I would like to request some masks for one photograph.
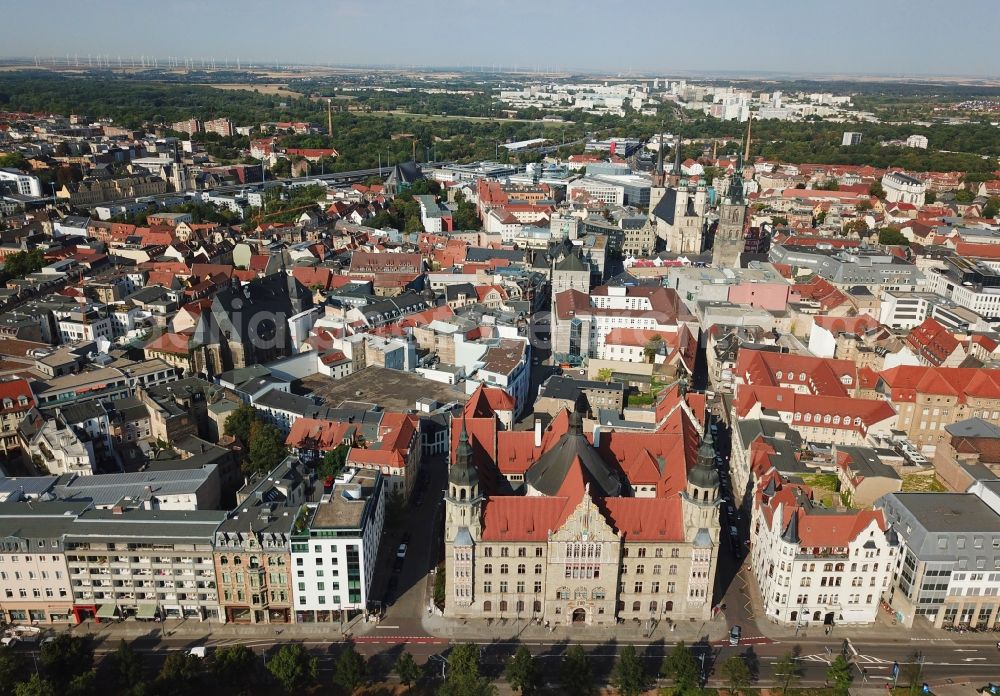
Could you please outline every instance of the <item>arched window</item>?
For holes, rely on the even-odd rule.
[[[501,600],[499,603],[499,611],[502,612],[506,612],[508,609],[508,604],[506,600]]]
[[[641,602],[637,600],[633,602],[632,609],[633,612],[637,612],[640,611],[641,607]]]
[[[526,574],[526,568],[525,564],[518,564],[517,569],[517,574],[522,575]]]
[[[671,564],[668,569],[668,574],[674,576],[672,575],[676,575],[678,570],[678,566],[674,564]]]
[[[466,491],[463,487],[460,491],[460,495],[459,499],[462,501],[466,501]]]
[[[500,574],[508,574],[509,570],[509,565],[505,563],[500,565],[500,569],[499,570]]]
[[[649,602],[649,611],[654,614],[657,610],[657,600],[653,600]]]
[[[491,612],[492,610],[492,602],[488,600],[486,600],[485,602],[484,600],[483,608],[484,612]]]
[[[673,601],[667,601],[664,606],[664,610],[667,611],[672,611],[673,609]]]
[[[599,587],[594,589],[592,592],[592,599],[597,600],[605,600],[605,591],[603,587]]]
[[[534,574],[539,575],[543,574],[542,573],[542,565],[537,563],[534,567]]]

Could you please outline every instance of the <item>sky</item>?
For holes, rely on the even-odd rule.
[[[216,61],[310,64],[509,68],[674,75],[695,72],[871,75],[910,76],[935,75],[1000,77],[996,32],[1000,22],[1000,0],[697,0],[277,0],[43,0],[39,2],[4,2],[0,32],[0,57],[67,56],[84,62],[88,54],[108,55],[115,64],[119,56],[177,56]]]

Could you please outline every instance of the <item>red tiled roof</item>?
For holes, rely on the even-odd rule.
[[[151,341],[144,346],[144,350],[149,351],[154,351],[186,356],[189,352],[189,344],[190,336],[184,334],[170,333],[164,333]]]
[[[753,387],[741,389],[735,404],[736,413],[744,418],[758,403],[763,409],[792,414],[792,427],[817,427],[817,417],[822,419],[822,427],[854,430],[864,433],[873,425],[891,418],[897,413],[888,402],[881,399],[862,399],[844,396],[823,396],[797,393],[790,389],[778,387]]]
[[[747,385],[774,386],[788,385],[795,386],[803,386],[813,394],[833,396],[847,396],[857,383],[857,366],[853,361],[773,352],[768,350],[739,350],[734,374],[737,378],[744,380]]]
[[[626,541],[682,541],[684,537],[680,495],[669,498],[609,498],[604,501],[611,523],[620,534],[624,535]]]
[[[846,333],[860,335],[871,329],[877,328],[881,325],[876,318],[866,314],[862,314],[852,317],[835,317],[823,315],[813,317],[813,323],[830,332],[835,335]]]
[[[304,450],[331,451],[344,442],[347,432],[356,427],[352,424],[311,418],[299,418],[293,424],[285,442],[290,447]]]
[[[904,341],[916,354],[932,365],[940,367],[960,346],[959,341],[943,326],[933,318],[928,318],[922,324],[913,328]]]
[[[26,379],[13,379],[15,380],[0,381],[0,413],[14,413],[28,410],[36,404],[29,384]],[[4,407],[4,399],[11,399],[12,405],[8,408]],[[23,405],[18,402],[22,397],[27,400]]]
[[[485,506],[482,535],[482,541],[543,541],[547,539],[548,533],[559,528],[568,515],[568,499],[564,497],[526,496],[497,496],[490,499]]]
[[[893,402],[913,402],[918,394],[927,394],[958,397],[959,403],[964,403],[968,397],[992,399],[1000,399],[1000,371],[981,368],[947,368],[924,366],[897,366],[880,373],[881,380],[885,383]]]
[[[810,514],[811,509],[806,501],[813,497],[810,487],[800,484],[780,483],[777,491],[769,499],[762,493],[770,480],[780,481],[780,477],[762,479],[758,482],[754,497],[754,504],[760,507],[767,524],[773,529],[776,521],[774,515],[781,509],[781,519],[777,521],[779,532],[787,528],[792,515],[797,515],[797,529],[800,547],[817,548],[845,548],[865,530],[874,524],[881,531],[887,528],[882,512],[875,510],[851,510],[844,512],[834,512],[824,508],[822,514]]]

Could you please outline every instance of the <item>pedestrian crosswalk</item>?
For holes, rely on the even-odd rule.
[[[860,654],[852,657],[853,662],[859,664],[888,664],[893,661],[873,656]],[[835,658],[835,654],[822,653],[807,655],[798,658],[802,661],[827,663],[828,664]]]

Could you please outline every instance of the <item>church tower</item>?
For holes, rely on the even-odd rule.
[[[715,454],[714,443],[706,423],[706,434],[699,447],[696,464],[688,472],[686,489],[682,495],[686,533],[690,541],[702,533],[709,533],[713,542],[717,542],[719,530],[719,475],[714,463]]]
[[[682,494],[682,505],[686,540],[691,543],[691,560],[688,582],[686,604],[689,615],[700,615],[705,619],[710,618],[713,595],[711,579],[715,577],[715,568],[718,558],[720,525],[719,516],[719,475],[714,465],[715,450],[709,427],[709,420],[706,416],[706,434],[699,447],[696,464],[688,471],[686,490]]]
[[[481,517],[482,499],[479,486],[479,473],[472,461],[473,452],[463,416],[461,431],[453,462],[449,468],[448,487],[445,499],[446,512],[445,516],[446,574],[446,605],[451,615],[461,615],[470,609],[474,599],[475,565],[475,546],[481,535]]]
[[[743,181],[744,151],[739,156],[725,196],[720,200],[719,211],[719,220],[713,243],[713,267],[718,268],[739,268],[740,259],[745,247],[745,230],[747,211],[747,203],[745,199]],[[744,150],[749,156],[750,134],[750,123],[749,122]]]
[[[482,501],[479,486],[479,473],[472,461],[473,450],[469,440],[464,417],[454,460],[449,469],[447,496],[445,496],[446,508],[446,521],[445,538],[453,541],[462,529],[466,529],[473,539],[477,539],[481,530],[480,510]]]
[[[666,191],[666,178],[664,168],[664,136],[662,132],[659,135],[659,142],[656,169],[652,177],[652,181],[650,191],[649,214],[649,220],[652,221],[653,217],[653,211],[656,206],[663,197]]]

